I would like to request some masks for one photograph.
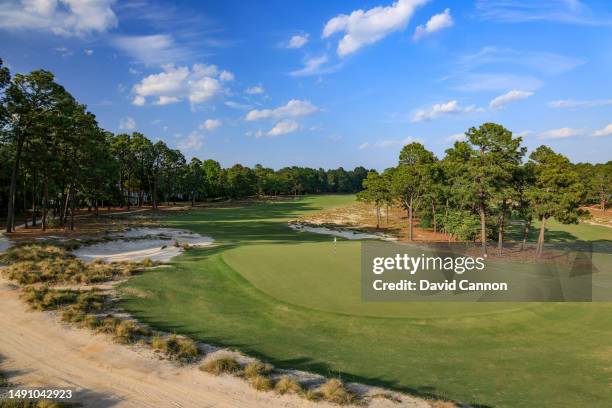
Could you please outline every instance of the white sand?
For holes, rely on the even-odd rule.
[[[391,241],[397,241],[397,238],[388,236],[381,234],[373,234],[357,232],[349,230],[337,230],[324,227],[315,227],[294,222],[289,224],[290,228],[296,231],[303,232],[307,232],[340,237],[350,240],[362,240],[371,239]]]
[[[209,237],[183,230],[168,228],[134,228],[124,232],[112,234],[113,240],[89,246],[84,246],[74,251],[74,255],[81,260],[90,261],[97,259],[101,259],[106,262],[132,261],[137,262],[148,258],[154,261],[167,262],[184,251],[183,246],[203,247],[211,245],[213,240]],[[147,237],[142,239],[132,240],[129,239]]]
[[[116,407],[206,407],[227,408],[249,407],[258,408],[297,407],[329,408],[338,406],[322,402],[314,404],[292,395],[279,396],[274,393],[256,392],[244,381],[235,377],[223,376],[218,377],[199,371],[196,365],[181,366],[158,358],[147,348],[115,344],[108,336],[95,334],[87,329],[78,329],[62,323],[50,313],[27,311],[26,306],[18,299],[19,291],[11,284],[0,277],[0,327],[2,331],[0,338],[0,370],[7,374],[9,381],[21,388],[69,388],[75,391],[75,398],[70,402],[78,402],[87,407],[99,408]],[[378,399],[370,403],[370,408],[429,408],[430,404],[420,399],[404,395],[400,404]]]
[[[6,251],[6,250],[12,246],[12,242],[1,233],[0,234],[0,252]]]

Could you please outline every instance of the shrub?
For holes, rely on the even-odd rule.
[[[272,380],[267,376],[258,374],[250,378],[249,382],[252,388],[253,388],[259,391],[268,391],[272,389],[273,385]]]
[[[245,377],[249,378],[254,377],[258,375],[267,375],[271,373],[274,367],[270,364],[264,363],[259,361],[255,361],[247,364],[244,369],[244,373]]]
[[[456,408],[459,406],[455,403],[450,401],[436,401],[432,403],[432,408]]]
[[[230,357],[220,357],[208,360],[205,364],[200,367],[201,370],[216,375],[237,373],[240,369],[240,365],[238,363],[234,358]]]
[[[287,376],[282,376],[278,381],[275,386],[276,392],[282,395],[289,393],[300,393],[303,391],[301,385],[296,381]]]
[[[90,329],[94,330],[98,328],[100,324],[100,320],[97,316],[89,314],[87,314],[80,323],[81,323],[81,326]]]
[[[320,391],[323,398],[328,401],[334,403],[341,405],[349,404],[355,401],[355,394],[348,390],[340,379],[335,378],[327,380],[320,388]]]

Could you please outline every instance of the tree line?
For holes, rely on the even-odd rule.
[[[40,222],[44,230],[50,223],[73,228],[76,209],[87,206],[97,212],[99,207],[115,205],[126,206],[150,204],[155,208],[162,202],[211,200],[229,198],[242,198],[259,195],[297,195],[309,193],[352,193],[360,191],[368,170],[362,167],[346,170],[342,168],[328,170],[293,166],[276,170],[258,165],[252,168],[238,164],[225,169],[215,160],[186,159],[180,151],[169,147],[162,141],[153,142],[143,134],[137,132],[114,135],[99,126],[94,115],[57,82],[51,72],[42,70],[12,76],[0,59],[0,209],[7,210],[6,231],[13,231],[16,223],[15,214],[20,212],[29,215],[25,221],[35,225]]]
[[[444,232],[460,240],[480,240],[483,255],[487,253],[487,240],[496,239],[500,253],[510,220],[523,220],[522,250],[534,220],[541,222],[536,251],[538,257],[542,252],[547,222],[551,217],[562,223],[576,223],[581,214],[580,205],[597,204],[602,210],[606,210],[612,184],[612,162],[597,164],[581,163],[574,165],[564,156],[543,145],[537,148],[526,157],[527,150],[522,144],[522,139],[498,124],[486,123],[478,127],[471,127],[465,134],[465,141],[457,141],[441,160],[419,143],[410,143],[401,149],[397,166],[387,169],[381,173],[371,171],[364,181],[364,190],[357,196],[364,201],[374,203],[377,211],[377,229],[380,225],[380,208],[386,205],[399,205],[405,209],[408,222],[408,239],[413,241],[414,213],[418,213],[420,225]]]

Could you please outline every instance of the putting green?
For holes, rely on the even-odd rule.
[[[360,241],[339,241],[335,243],[328,237],[327,242],[284,244],[263,244],[242,246],[225,252],[222,257],[228,265],[243,276],[256,287],[271,296],[287,303],[326,312],[373,317],[399,317],[420,319],[481,315],[513,311],[537,305],[529,303],[423,302],[363,302],[361,298],[360,253]]]

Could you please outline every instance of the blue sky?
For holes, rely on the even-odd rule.
[[[49,68],[66,88],[91,109],[103,127],[113,132],[140,131],[153,140],[162,139],[189,157],[214,158],[227,166],[238,162],[248,165],[333,167],[362,165],[381,169],[395,164],[401,145],[416,139],[440,156],[470,127],[492,120],[521,135],[530,150],[545,143],[576,161],[605,162],[612,157],[612,5],[606,1],[417,0],[331,1],[213,1],[11,0],[0,3],[0,56],[14,73]]]

